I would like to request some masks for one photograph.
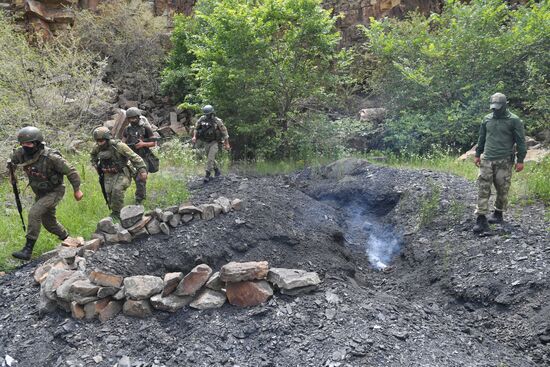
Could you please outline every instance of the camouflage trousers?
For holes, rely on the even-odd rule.
[[[123,172],[115,173],[116,174],[105,173],[104,178],[104,184],[108,202],[112,213],[119,215],[122,208],[124,204],[124,198],[125,192],[131,184],[131,177],[128,170],[126,168]]]
[[[486,215],[489,211],[489,200],[491,193],[491,188],[494,183],[496,191],[495,210],[504,211],[506,210],[508,201],[508,194],[511,182],[513,162],[509,159],[496,160],[492,161],[481,158],[480,167],[477,183],[478,181],[478,197],[476,215]]]
[[[31,240],[37,240],[41,229],[42,224],[46,230],[64,240],[68,235],[67,230],[56,220],[56,207],[63,198],[65,191],[65,187],[61,185],[52,191],[43,195],[37,196],[34,203],[29,211],[28,218],[28,225],[26,237]]]
[[[135,198],[136,203],[139,203],[146,199],[146,181],[143,181],[139,179],[139,174],[136,174],[133,179],[136,185]]]
[[[215,159],[217,154],[219,150],[219,145],[218,141],[204,142],[206,141],[198,140],[199,145],[198,148],[203,148],[205,152],[207,158],[206,171],[210,172],[215,169],[219,168],[217,161]]]

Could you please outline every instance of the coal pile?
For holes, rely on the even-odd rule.
[[[548,233],[542,205],[536,204],[511,210],[504,225],[494,227],[489,236],[477,237],[471,231],[476,191],[474,184],[451,175],[427,171],[406,171],[375,166],[363,161],[349,159],[318,169],[309,169],[289,176],[259,177],[231,174],[205,185],[191,181],[192,202],[205,203],[220,196],[241,198],[244,209],[206,221],[195,221],[172,230],[169,236],[156,235],[126,244],[103,247],[87,259],[87,267],[124,276],[151,274],[160,276],[168,272],[187,272],[202,262],[216,269],[231,261],[268,261],[271,267],[294,268],[317,272],[323,281],[316,292],[295,297],[277,293],[261,307],[241,308],[227,304],[218,309],[199,311],[187,308],[175,313],[155,312],[151,318],[139,319],[120,315],[103,323],[74,320],[62,310],[40,317],[37,311],[39,287],[33,284],[32,272],[41,260],[36,260],[0,278],[0,358],[6,366],[208,366],[546,366],[550,364],[550,310]]]

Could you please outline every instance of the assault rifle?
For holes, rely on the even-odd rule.
[[[13,191],[15,198],[17,208],[21,219],[22,225],[24,232],[26,232],[26,228],[22,212],[22,205],[20,199],[19,192],[17,184],[17,179],[15,175],[15,165],[9,159],[7,165],[9,173]]]
[[[103,196],[106,203],[110,210],[110,207],[106,191],[104,181],[104,174],[102,170],[98,165],[96,168],[96,169],[98,173],[99,181],[100,186],[102,191]]]

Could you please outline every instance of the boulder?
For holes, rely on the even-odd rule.
[[[164,284],[162,293],[162,297],[165,297],[172,293],[177,287],[180,282],[183,278],[183,273],[179,272],[174,272],[170,273],[166,273],[164,277],[163,284]]]
[[[259,279],[264,279],[268,274],[269,266],[267,261],[263,261],[259,262],[244,262],[240,263],[236,262],[231,262],[223,266],[220,270],[220,279],[224,282],[236,282],[252,280]]]
[[[242,307],[256,306],[265,302],[273,295],[273,290],[267,281],[263,280],[257,281],[247,281],[235,283],[228,283],[226,289],[226,295],[230,304]]]
[[[120,288],[124,279],[122,276],[106,273],[98,271],[92,271],[89,276],[90,281],[95,284],[105,287],[111,287]]]
[[[133,300],[141,300],[146,299],[150,297],[155,294],[160,293],[163,289],[163,281],[160,277],[148,275],[142,275],[136,276],[126,277],[124,280],[125,296]]]
[[[227,198],[222,196],[214,200],[214,202],[222,207],[222,212],[226,214],[227,213],[231,211],[231,201]]]
[[[219,291],[223,289],[225,287],[225,283],[220,279],[220,273],[216,271],[209,279],[205,285],[206,287],[210,289]]]
[[[182,215],[186,214],[190,214],[192,215],[197,214],[201,214],[202,212],[203,211],[199,208],[195,206],[184,204],[179,207],[179,214],[183,214]]]
[[[81,305],[97,300],[97,294],[99,287],[91,282],[87,279],[83,280],[78,280],[72,283],[69,291],[69,295],[70,301],[75,301]]]
[[[190,303],[190,307],[201,310],[205,309],[209,309],[222,307],[226,300],[226,296],[224,292],[218,291],[211,289],[206,289],[201,292],[197,298]]]
[[[117,233],[117,229],[111,217],[107,217],[100,220],[97,225],[97,232],[107,233],[110,234],[115,234]]]
[[[215,206],[212,204],[203,204],[198,207],[201,209],[201,219],[206,220],[210,220],[214,218],[215,216]]]
[[[169,295],[164,298],[160,293],[150,298],[151,305],[156,309],[169,312],[175,312],[180,309],[188,305],[192,300],[192,296],[178,296],[174,294]]]
[[[81,280],[86,280],[87,278],[83,271],[74,271],[72,275],[63,282],[56,290],[56,295],[58,298],[68,302],[71,301],[71,288],[74,282]]]
[[[158,220],[156,219],[152,219],[146,226],[146,228],[149,234],[153,235],[157,234],[161,232],[160,224]]]
[[[133,226],[142,220],[144,212],[144,207],[141,205],[129,205],[124,207],[123,207],[120,213],[121,225],[125,228],[129,228]]]
[[[108,303],[104,308],[99,311],[99,318],[101,322],[104,322],[110,319],[111,319],[119,313],[122,309],[122,302],[118,301],[114,301],[112,300],[108,302]]]
[[[53,269],[49,271],[48,275],[41,285],[41,293],[48,298],[55,301],[57,297],[56,292],[58,287],[59,287],[68,279],[74,274],[74,271],[62,269]]]
[[[158,219],[159,219],[159,221],[167,223],[168,222],[171,220],[174,214],[174,213],[169,211],[165,211],[161,213]]]
[[[316,286],[321,282],[319,277],[316,272],[308,272],[304,270],[280,268],[271,268],[268,273],[267,280],[281,289],[286,289],[286,290],[303,287]]]
[[[144,318],[152,315],[152,308],[150,304],[149,300],[137,300],[127,299],[123,306],[123,313],[128,316],[142,318]]]
[[[212,273],[212,269],[208,265],[204,264],[200,264],[191,270],[192,271],[183,278],[174,292],[175,295],[182,296],[193,295],[206,283]]]

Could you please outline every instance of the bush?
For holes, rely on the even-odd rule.
[[[548,75],[550,71],[550,65],[547,61],[550,57],[550,2],[544,1],[539,3],[531,2],[523,6],[509,7],[507,3],[500,0],[474,0],[467,3],[451,0],[445,4],[442,14],[433,14],[428,18],[415,13],[403,21],[393,19],[373,20],[365,33],[368,38],[370,55],[378,60],[378,67],[372,74],[368,87],[385,101],[387,109],[394,112],[386,133],[387,146],[396,151],[406,149],[418,153],[426,152],[432,144],[464,149],[470,148],[477,139],[478,128],[483,116],[488,113],[488,97],[498,91],[505,93],[509,98],[512,109],[525,117],[527,132],[533,132],[545,126],[550,116]]]

